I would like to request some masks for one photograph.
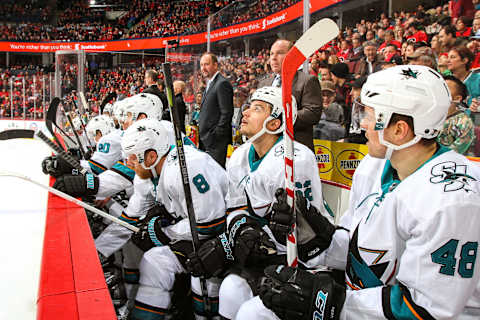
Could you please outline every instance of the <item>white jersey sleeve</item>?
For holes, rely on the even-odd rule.
[[[190,187],[197,225],[197,230],[200,238],[204,238],[213,236],[219,233],[224,228],[225,222],[225,198],[227,191],[227,178],[225,170],[212,158],[207,154],[189,146],[184,146]],[[171,226],[162,228],[166,235],[175,240],[192,240],[183,185],[178,163],[176,149],[174,148],[169,153],[166,160],[159,179],[157,194],[157,200],[165,205],[166,209],[174,216],[183,219]]]
[[[121,140],[122,131],[118,130],[114,130],[107,135],[103,137],[101,137],[97,144],[97,148],[90,159],[88,161],[82,160],[82,166],[88,165],[90,167],[90,171],[96,174],[99,174],[113,167],[116,162],[122,159]]]
[[[389,161],[366,158],[360,167],[363,171],[356,184],[364,190],[359,190],[350,204],[349,246],[346,256],[346,274],[347,294],[341,317],[347,319],[478,319],[480,315],[480,259],[477,253],[480,240],[480,167],[458,154],[441,147],[434,156],[404,180],[398,180]]]
[[[112,168],[103,172],[98,176],[99,180],[99,188],[97,194],[97,198],[103,198],[111,196],[117,193],[126,189],[132,185],[135,176],[135,172],[121,161],[116,162]]]

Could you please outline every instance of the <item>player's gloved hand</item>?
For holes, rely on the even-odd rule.
[[[79,148],[69,148],[67,151],[67,153],[74,157],[78,160],[82,159],[82,155]]]
[[[65,174],[72,174],[73,172],[77,172],[77,170],[62,158],[63,157],[53,155],[55,156],[49,156],[45,158],[42,162],[42,170],[44,174],[46,174],[50,175],[54,177],[58,177]]]
[[[265,277],[261,279],[259,287],[259,295],[264,305],[275,313],[281,320],[305,320],[315,319],[338,320],[345,300],[345,288],[338,284],[328,272],[320,272],[313,274],[307,271],[281,265],[276,266],[269,266],[264,271]]]
[[[152,248],[156,246],[161,246],[170,244],[171,239],[163,232],[162,227],[164,227],[163,223],[165,222],[161,215],[153,215],[155,214],[152,210],[150,216],[147,212],[147,216],[138,223],[139,231],[135,232],[131,237],[132,242],[139,248],[145,252]]]
[[[312,205],[308,206],[307,200],[302,196],[298,196],[296,199],[296,209],[298,222],[297,226],[299,234],[313,234],[306,241],[302,241],[299,236],[298,245],[298,255],[301,261],[307,261],[319,255],[330,246],[331,241],[336,228],[327,218],[322,215],[316,207]]]
[[[269,223],[269,227],[277,241],[285,246],[287,236],[291,229],[291,227],[294,222],[291,208],[287,202],[287,194],[284,188],[278,188],[275,193],[276,201],[272,206],[272,210],[271,217]]]
[[[88,149],[86,153],[85,154],[85,160],[89,160],[93,154],[95,150],[93,148],[89,147],[88,148]]]
[[[233,253],[236,262],[243,266],[248,265],[252,265],[261,266],[268,261],[268,258],[276,254],[276,246],[266,233],[265,233],[257,222],[246,214],[241,214],[232,219],[229,225],[228,232],[228,236],[230,245],[233,245]]]
[[[99,182],[98,178],[89,173],[83,175],[64,175],[57,178],[53,186],[56,189],[63,192],[75,197],[92,196],[97,194],[99,186]]]
[[[186,261],[186,268],[193,276],[209,278],[213,276],[218,276],[227,266],[230,263],[234,260],[228,240],[225,233],[222,234],[212,239],[210,239],[203,243],[197,252],[193,252],[188,255],[188,259]]]

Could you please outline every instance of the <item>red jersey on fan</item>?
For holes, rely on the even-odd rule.
[[[387,44],[393,44],[398,48],[396,49],[401,49],[402,45],[401,42],[400,42],[396,40],[392,40]],[[384,41],[380,47],[379,47],[377,51],[380,52],[386,47],[387,43],[385,42]]]
[[[426,33],[424,32],[426,31],[419,30],[414,34],[408,37],[407,40],[414,39],[415,39],[415,42],[428,42],[428,38]]]

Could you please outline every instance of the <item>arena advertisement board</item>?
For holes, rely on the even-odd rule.
[[[0,51],[9,52],[54,52],[60,50],[81,50],[95,52],[126,51],[154,49],[166,48],[165,47],[168,40],[179,40],[180,45],[193,45],[202,44],[207,42],[207,32],[195,34],[178,37],[134,39],[107,41],[83,42],[22,42],[0,41]],[[298,2],[292,6],[261,19],[251,21],[230,26],[211,31],[211,40],[212,42],[251,35],[257,33],[267,31],[274,28],[297,19],[303,15],[303,2]],[[318,0],[310,2],[310,12],[313,13],[320,10],[345,0]]]
[[[315,154],[318,165],[319,174],[322,181],[328,183],[341,187],[349,189],[351,186],[353,175],[361,160],[368,152],[368,147],[365,145],[349,143],[345,143],[323,140],[314,139],[314,144]]]

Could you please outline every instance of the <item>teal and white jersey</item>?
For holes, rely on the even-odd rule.
[[[227,175],[224,169],[209,155],[190,146],[184,146],[186,160],[193,205],[195,213],[198,233],[200,238],[208,238],[223,232],[225,224],[225,199],[228,187]],[[168,211],[179,220],[176,224],[163,228],[166,235],[175,240],[192,240],[191,235],[184,190],[177,157],[177,149],[172,147],[168,154],[158,178],[154,181],[155,187],[154,192],[157,201],[163,204]]]
[[[354,175],[349,210],[341,219],[340,225],[349,231],[337,230],[330,248],[320,255],[318,263],[338,268],[343,267],[346,273],[347,295],[341,319],[480,319],[480,264],[477,245],[480,241],[480,168],[460,154],[441,146],[436,154],[403,181],[399,180],[390,162],[366,156],[361,162]]]
[[[123,132],[120,130],[115,130],[104,136],[102,136],[98,142],[96,148],[96,149],[89,161],[83,160],[81,161],[81,165],[88,170],[98,175],[99,174],[113,167],[116,162],[122,159],[121,140]]]
[[[263,157],[259,159],[252,144],[247,142],[234,151],[227,164],[227,171],[229,182],[229,188],[227,198],[227,209],[241,209],[228,214],[228,224],[235,215],[246,212],[248,206],[248,212],[253,218],[257,219],[271,238],[275,240],[267,225],[268,221],[266,216],[270,214],[272,205],[276,200],[275,195],[276,189],[285,187],[285,169],[283,139],[281,136],[275,144]],[[321,211],[323,215],[334,221],[325,208],[323,201],[321,181],[319,177],[317,163],[313,152],[303,144],[294,142],[294,170],[296,193],[300,193],[313,205]],[[285,253],[286,247],[275,241],[279,253]]]

